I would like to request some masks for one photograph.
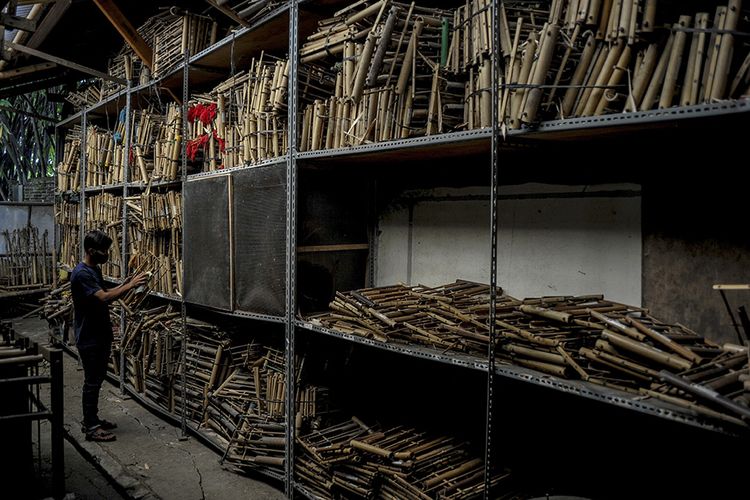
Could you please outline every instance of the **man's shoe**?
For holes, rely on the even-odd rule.
[[[116,440],[116,436],[110,432],[105,430],[101,427],[97,427],[93,430],[87,432],[85,438],[87,441],[108,442]]]

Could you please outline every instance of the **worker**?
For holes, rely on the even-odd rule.
[[[114,423],[100,419],[98,415],[98,402],[100,389],[105,377],[113,339],[113,331],[110,319],[108,303],[122,296],[128,291],[145,283],[147,278],[143,273],[132,277],[119,286],[109,289],[104,284],[100,266],[108,261],[112,239],[100,230],[94,230],[87,233],[84,238],[84,258],[73,271],[71,277],[71,289],[74,306],[74,329],[79,356],[84,372],[84,381],[82,389],[82,403],[83,415],[82,430],[89,441],[114,441],[117,437],[110,431],[118,426]]]

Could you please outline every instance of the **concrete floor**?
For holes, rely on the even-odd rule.
[[[153,499],[279,499],[285,498],[278,483],[273,485],[225,470],[219,462],[219,455],[196,439],[181,440],[181,430],[148,411],[136,401],[122,396],[118,388],[105,381],[100,397],[100,417],[118,423],[117,441],[109,443],[86,442],[80,430],[81,410],[81,389],[83,374],[74,358],[64,354],[64,392],[66,441],[66,490],[75,494],[75,498],[117,499],[122,498]],[[47,322],[36,318],[12,321],[16,331],[42,344],[48,341]],[[49,443],[49,424],[42,424],[42,462],[40,490],[25,498],[44,498],[49,478]],[[48,396],[42,392],[42,401],[48,401]]]

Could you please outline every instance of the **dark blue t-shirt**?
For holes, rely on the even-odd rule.
[[[97,291],[105,290],[101,271],[99,267],[91,267],[82,262],[74,269],[71,276],[71,288],[74,307],[74,328],[77,347],[109,347],[113,338],[112,327],[107,303],[103,302],[94,296]]]

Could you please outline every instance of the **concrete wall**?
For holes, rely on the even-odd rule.
[[[25,227],[30,224],[39,228],[40,234],[40,238],[45,230],[49,231],[48,235],[48,239],[51,249],[52,245],[54,232],[54,222],[53,209],[52,205],[44,205],[17,203],[0,203],[0,254],[4,254],[7,252],[5,240],[2,236],[2,232],[6,231],[11,231]]]
[[[641,204],[639,187],[632,185],[604,186],[600,187],[525,185],[501,189],[498,261],[498,281],[508,294],[519,297],[547,295],[604,293],[610,299],[637,305],[641,304]],[[376,255],[376,284],[383,285],[402,281],[414,284],[437,285],[461,278],[487,283],[489,279],[490,244],[489,239],[489,207],[486,189],[454,189],[409,193],[396,205],[386,208],[380,218]]]
[[[658,317],[671,322],[679,322],[717,342],[738,342],[738,338],[718,291],[713,290],[712,285],[720,283],[750,283],[750,237],[746,231],[747,196],[742,182],[728,183],[707,179],[701,183],[675,180],[669,184],[651,184],[644,188],[644,237],[643,292],[644,304]],[[750,309],[750,291],[732,291],[727,294],[734,312],[742,304]]]

